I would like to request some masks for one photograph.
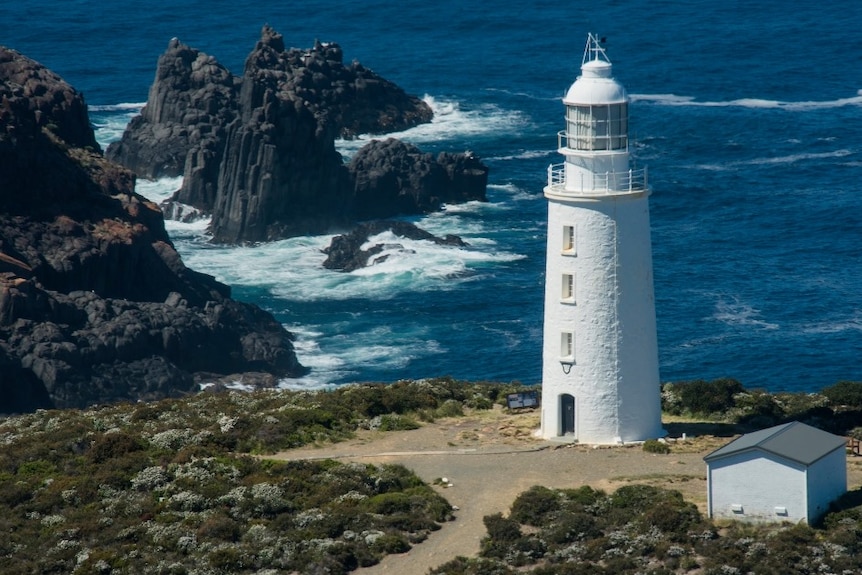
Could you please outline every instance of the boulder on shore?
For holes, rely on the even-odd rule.
[[[50,70],[13,50],[0,46],[0,269],[0,414],[52,407],[81,407],[102,402],[158,398],[196,391],[196,374],[209,373],[267,372],[279,377],[298,376],[306,371],[296,360],[291,336],[271,315],[252,305],[230,300],[230,288],[185,266],[166,233],[159,208],[134,192],[134,173],[104,159],[96,143],[82,96]]]

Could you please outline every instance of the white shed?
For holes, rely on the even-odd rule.
[[[704,457],[707,466],[708,512],[710,517],[762,522],[771,521],[814,522],[826,512],[830,503],[847,491],[846,439],[799,422],[791,422],[743,435]]]

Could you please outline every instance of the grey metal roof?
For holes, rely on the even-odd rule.
[[[846,445],[846,439],[797,421],[795,421],[743,435],[704,457],[705,462],[710,462],[722,457],[748,450],[758,449],[807,466],[813,463],[838,448]]]

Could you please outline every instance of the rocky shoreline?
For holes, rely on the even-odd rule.
[[[255,306],[233,300],[228,286],[185,266],[167,234],[162,209],[135,192],[136,177],[185,176],[174,202],[210,215],[213,241],[225,243],[252,243],[297,235],[347,230],[358,221],[435,211],[448,202],[484,201],[489,168],[470,152],[432,155],[397,140],[371,141],[347,165],[334,146],[335,138],[398,131],[433,119],[428,105],[358,63],[345,64],[338,44],[316,42],[310,50],[286,49],[282,36],[266,25],[239,78],[234,76],[214,58],[173,39],[160,60],[143,112],[130,123],[121,141],[111,145],[104,156],[96,141],[83,96],[52,71],[12,49],[0,47],[0,269],[0,414],[47,408],[83,407],[107,402],[149,400],[195,392],[205,383],[223,384],[237,379],[264,386],[307,373],[294,354],[293,337],[273,316]],[[406,223],[368,224],[331,249],[332,268],[344,270],[367,264],[372,253],[363,253],[361,237],[384,225],[406,227]],[[416,228],[401,234],[458,245],[459,238],[436,239]]]
[[[0,238],[0,413],[24,412],[39,408],[80,407],[108,401],[153,399],[196,391],[201,378],[250,372],[264,372],[276,377],[294,377],[306,373],[294,354],[292,336],[271,315],[254,306],[230,299],[230,288],[209,276],[186,268],[167,234],[160,208],[134,192],[135,174],[105,159],[94,136],[83,97],[55,73],[10,48],[0,47]]]

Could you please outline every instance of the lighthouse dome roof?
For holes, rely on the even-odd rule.
[[[612,66],[610,62],[597,59],[584,62],[581,68],[581,74],[569,88],[563,102],[568,105],[583,105],[619,103],[629,101],[625,88],[612,77]]]

